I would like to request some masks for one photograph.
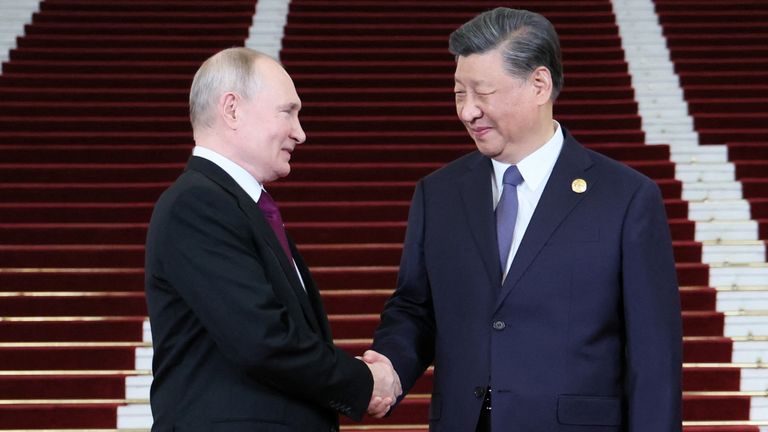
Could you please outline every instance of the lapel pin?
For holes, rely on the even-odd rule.
[[[578,178],[574,180],[573,181],[571,185],[572,191],[579,194],[584,193],[587,189],[587,183],[584,179]]]

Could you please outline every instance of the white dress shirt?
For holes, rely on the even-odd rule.
[[[257,203],[264,189],[263,185],[242,167],[224,156],[208,148],[199,146],[194,146],[192,154],[208,160],[217,165],[233,178],[238,185]],[[291,262],[293,262],[295,269],[303,288],[306,290],[303,280],[294,260],[289,256]]]
[[[517,217],[511,247],[507,258],[502,281],[505,279],[525,233],[561,150],[563,145],[564,138],[560,124],[554,120],[555,132],[548,142],[516,164],[523,178],[523,183],[517,186],[518,208]],[[492,181],[494,208],[498,205],[504,186],[502,181],[504,173],[511,164],[503,163],[492,159],[493,170]]]

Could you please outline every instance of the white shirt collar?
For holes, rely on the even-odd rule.
[[[254,202],[258,203],[263,187],[259,182],[242,167],[224,156],[208,148],[200,146],[195,146],[192,153],[194,155],[209,160],[218,166],[234,179],[237,184],[252,198]]]
[[[561,151],[564,140],[564,136],[561,128],[558,122],[553,120],[556,129],[553,135],[548,142],[516,164],[524,180],[523,186],[528,188],[532,191],[539,191],[543,186],[543,182],[548,178]],[[492,163],[494,171],[494,180],[497,192],[503,189],[502,181],[504,173],[511,164],[500,162],[492,159]]]

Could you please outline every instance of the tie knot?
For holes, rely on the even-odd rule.
[[[512,165],[508,168],[507,168],[503,176],[503,184],[508,185],[517,186],[523,182],[523,178],[519,170],[516,165]]]
[[[267,215],[272,216],[279,213],[279,211],[275,202],[272,198],[266,191],[262,190],[261,195],[259,199],[257,204],[260,209]]]

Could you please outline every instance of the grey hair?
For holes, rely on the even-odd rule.
[[[213,108],[222,94],[229,92],[236,93],[248,101],[261,86],[260,77],[254,66],[255,62],[266,55],[252,49],[240,47],[236,47],[223,50],[208,58],[200,67],[195,75],[191,86],[189,98],[190,121],[194,130],[212,125],[214,111]]]
[[[520,79],[527,79],[536,68],[543,66],[548,69],[552,77],[553,84],[551,100],[555,101],[563,86],[562,58],[558,35],[550,21],[542,15],[529,11],[500,7],[480,14],[464,24],[449,36],[449,50],[455,56],[467,56],[473,54],[481,54],[501,46],[506,73]]]

